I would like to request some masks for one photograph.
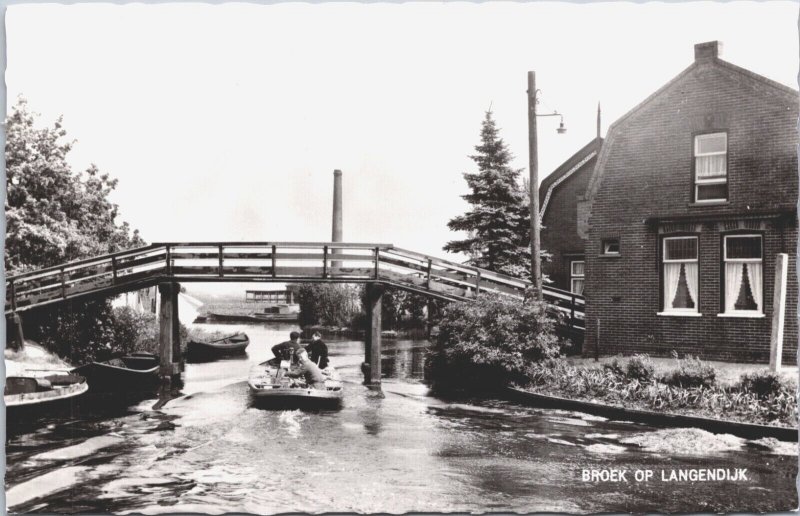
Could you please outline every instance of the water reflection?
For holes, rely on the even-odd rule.
[[[381,363],[383,377],[395,378],[399,380],[405,380],[409,379],[418,380],[422,380],[424,376],[425,357],[427,348],[427,341],[398,340],[385,343]]]

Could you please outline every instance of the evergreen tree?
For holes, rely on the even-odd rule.
[[[475,147],[476,153],[470,157],[478,167],[477,173],[465,173],[464,177],[472,192],[462,197],[472,206],[468,212],[452,219],[448,224],[450,230],[468,232],[468,238],[448,242],[444,247],[444,251],[465,253],[470,257],[468,264],[517,277],[530,278],[529,211],[526,194],[519,184],[520,169],[511,168],[510,163],[513,156],[500,136],[491,111],[487,111],[481,128],[481,143]]]

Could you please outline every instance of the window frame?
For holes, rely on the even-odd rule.
[[[659,293],[661,310],[660,315],[701,315],[699,308],[700,302],[700,269],[699,265],[700,243],[699,234],[673,234],[661,236],[660,257],[660,263],[659,268],[661,280],[661,287]],[[696,263],[698,268],[697,291],[697,299],[694,299],[694,308],[675,308],[667,305],[665,298],[665,290],[664,265],[668,263]],[[681,259],[667,259],[666,244],[667,240],[682,240],[694,239],[696,242],[696,256],[693,260]]]
[[[764,234],[760,232],[746,231],[722,234],[721,244],[720,289],[721,294],[719,315],[731,317],[763,317],[765,313],[764,309],[766,293],[765,288],[766,278],[764,274],[765,261],[764,250]],[[727,297],[726,284],[726,265],[729,260],[727,256],[727,239],[730,238],[758,238],[760,241],[761,258],[731,258],[730,261],[740,263],[761,263],[762,267],[761,289],[762,295],[761,302],[757,310],[740,310],[734,309],[730,312],[726,310],[726,301]]]
[[[714,130],[716,131],[697,133],[693,134],[693,138],[692,145],[693,149],[692,158],[692,179],[693,199],[696,204],[710,204],[728,202],[730,198],[729,183],[729,165],[728,160],[729,140],[727,131]],[[724,155],[725,155],[725,176],[721,177],[706,179],[699,179],[697,176],[697,158],[705,156]],[[698,154],[699,141],[703,136],[725,135],[725,152],[717,152]],[[701,186],[720,185],[722,184],[726,185],[726,198],[700,199],[698,193]]]
[[[584,281],[584,289],[585,287],[585,258],[578,259],[570,259],[570,293],[578,295],[583,295],[583,293],[578,294],[574,289],[573,283],[576,279]],[[576,275],[574,271],[574,264],[581,263],[584,265],[584,273],[580,275]]]
[[[601,241],[601,256],[620,256],[621,252],[621,243],[619,238],[603,238]],[[607,244],[611,244],[616,242],[617,248],[617,252],[611,251],[606,251]]]

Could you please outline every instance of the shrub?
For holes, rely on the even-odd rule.
[[[711,387],[715,385],[716,381],[716,371],[713,367],[696,357],[687,354],[683,359],[678,359],[677,354],[673,352],[673,357],[677,358],[678,367],[670,373],[665,376],[664,381],[668,385],[688,388],[693,387]]]
[[[783,393],[789,393],[789,386],[778,373],[770,371],[757,371],[742,375],[740,379],[740,387],[743,392],[749,392],[754,394],[760,398],[767,398],[771,396],[777,396]]]
[[[554,357],[558,354],[558,340],[554,333],[555,321],[547,312],[547,305],[532,298],[520,300],[498,295],[486,294],[471,302],[452,303],[444,309],[439,327],[440,331],[436,342],[429,352],[426,368],[428,377],[438,385],[482,388],[503,385],[511,381],[521,380],[527,367],[531,362]]]
[[[603,365],[603,369],[607,372],[616,376],[621,377],[626,376],[626,372],[624,368],[620,362],[620,357],[615,356],[612,361]]]
[[[359,289],[355,286],[342,284],[301,284],[295,286],[297,293],[297,298],[300,309],[299,319],[302,326],[320,325],[341,327],[347,325],[360,311]]]
[[[649,356],[645,354],[639,354],[631,357],[626,365],[625,374],[628,379],[638,380],[640,382],[645,383],[649,383],[653,381],[655,374],[655,368],[653,363]]]

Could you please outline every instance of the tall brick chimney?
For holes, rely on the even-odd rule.
[[[722,51],[722,43],[718,41],[712,41],[708,42],[700,43],[694,45],[695,53],[695,61],[703,61],[718,58]]]

